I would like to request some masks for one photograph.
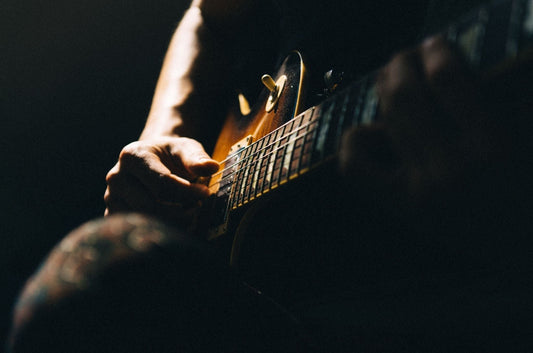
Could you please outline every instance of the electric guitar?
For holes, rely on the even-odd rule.
[[[234,233],[241,219],[242,210],[264,196],[284,187],[304,175],[318,168],[336,156],[343,132],[352,127],[370,124],[375,120],[379,101],[376,94],[374,73],[336,93],[318,105],[302,111],[302,100],[306,74],[302,58],[298,52],[293,52],[287,57],[274,77],[265,75],[262,79],[266,87],[259,98],[260,103],[250,110],[244,99],[240,96],[241,110],[230,114],[224,125],[213,153],[213,158],[221,163],[221,169],[207,181],[212,197],[209,203],[209,215],[208,234],[211,239]],[[533,37],[533,0],[514,0],[498,2],[478,9],[442,32],[448,40],[457,47],[473,70],[485,78],[495,77],[514,68],[531,56],[531,44]],[[238,233],[233,239],[232,262],[237,257],[240,241]]]

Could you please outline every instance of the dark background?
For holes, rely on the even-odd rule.
[[[13,301],[24,282],[55,243],[71,230],[86,221],[102,215],[104,208],[102,198],[105,187],[105,175],[113,165],[122,146],[136,139],[140,132],[149,109],[153,92],[168,41],[188,2],[184,0],[131,0],[125,1],[81,0],[73,1],[3,0],[0,6],[0,73],[1,175],[0,278],[1,297],[0,306],[0,337],[4,337],[7,330]]]
[[[102,215],[104,208],[102,197],[105,189],[105,175],[114,164],[121,148],[138,137],[143,127],[165,51],[172,33],[181,17],[188,0],[76,0],[57,0],[49,2],[34,0],[3,0],[0,6],[0,139],[1,190],[0,263],[0,343],[7,332],[13,302],[22,285],[52,247],[71,230],[86,221]],[[430,23],[438,25],[454,11],[444,12],[438,10]],[[449,0],[449,9],[464,7],[465,0]]]

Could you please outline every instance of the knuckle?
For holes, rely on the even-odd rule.
[[[459,70],[459,61],[450,48],[444,38],[440,37],[435,37],[426,41],[423,46],[423,63],[426,79],[431,85],[436,85],[449,83],[458,72]]]
[[[124,183],[124,173],[120,171],[122,170],[117,166],[117,167],[110,170],[106,176],[106,182],[108,186],[120,185],[120,184]]]
[[[417,63],[419,54],[416,49],[405,50],[395,53],[392,58],[388,64],[389,70],[395,72],[402,72],[407,67],[411,67]]]
[[[132,158],[135,158],[143,152],[144,148],[143,143],[139,141],[135,141],[125,146],[120,153],[119,158],[119,160],[128,160]]]
[[[111,194],[106,194],[108,195],[104,195],[104,202],[106,206],[106,211],[105,209],[107,215],[111,214],[125,210],[125,208],[121,200],[117,198],[112,196]]]
[[[114,182],[115,181],[117,177],[116,174],[108,173],[106,176],[105,180],[108,185]]]
[[[426,71],[426,78],[430,84],[443,84],[450,80],[452,77],[454,69],[454,65],[449,57],[441,57],[440,59],[436,59],[429,63],[428,63]]]
[[[108,184],[116,180],[119,176],[119,170],[118,163],[116,166],[109,171],[106,175],[105,179]]]
[[[104,194],[103,199],[106,205],[108,205],[112,202],[112,198],[111,193],[109,189],[110,188],[107,188]]]
[[[441,35],[437,35],[432,37],[431,37],[424,41],[423,46],[426,51],[431,52],[431,51],[436,52],[440,52],[447,49],[449,45],[446,39]]]
[[[119,162],[122,168],[126,168],[127,169],[149,159],[151,154],[149,145],[141,141],[136,141],[125,146],[120,153],[119,158]]]
[[[409,77],[408,73],[413,71],[414,60],[412,52],[404,51],[395,55],[386,67],[382,70],[378,76],[378,91],[381,97],[392,104],[394,104],[402,100],[408,92],[412,91],[412,84],[413,77]]]
[[[386,89],[386,93],[391,101],[394,102],[402,98],[402,97],[409,88],[409,84],[406,80],[397,78],[398,79],[393,79],[389,81],[387,86]]]
[[[185,137],[180,137],[176,142],[176,143],[172,149],[172,152],[177,154],[180,155],[185,155],[189,156],[194,153],[199,153],[198,150],[204,151],[203,150],[203,148],[201,144],[197,141],[193,139]]]

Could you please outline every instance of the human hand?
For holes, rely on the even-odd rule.
[[[384,192],[403,193],[409,203],[424,203],[438,194],[443,195],[468,179],[473,170],[486,163],[494,149],[491,119],[485,108],[477,80],[464,64],[458,54],[441,37],[433,37],[416,48],[397,54],[379,73],[376,86],[380,100],[378,122],[371,126],[355,128],[344,136],[340,157],[341,170],[347,175],[361,177],[373,186],[372,191],[382,188]]]
[[[105,193],[104,198],[107,207],[105,213],[106,215],[118,212],[134,211],[153,215],[180,223],[186,222],[197,207],[200,201],[209,195],[209,189],[204,185],[194,183],[195,179],[215,173],[219,167],[218,163],[209,157],[200,143],[193,139],[180,137],[161,137],[153,139],[133,142],[124,147],[119,156],[118,163],[108,172],[106,179],[108,186]]]

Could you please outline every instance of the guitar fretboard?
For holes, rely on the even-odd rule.
[[[378,104],[378,100],[375,90],[375,73],[348,87],[317,106],[309,109],[274,131],[248,146],[236,152],[226,160],[217,196],[227,199],[227,209],[235,209],[322,164],[337,153],[343,132],[352,127],[369,124],[375,121]],[[514,60],[528,49],[533,35],[533,0],[515,0],[498,2],[478,9],[444,31],[446,38],[460,50],[473,70],[483,73],[488,72]]]

